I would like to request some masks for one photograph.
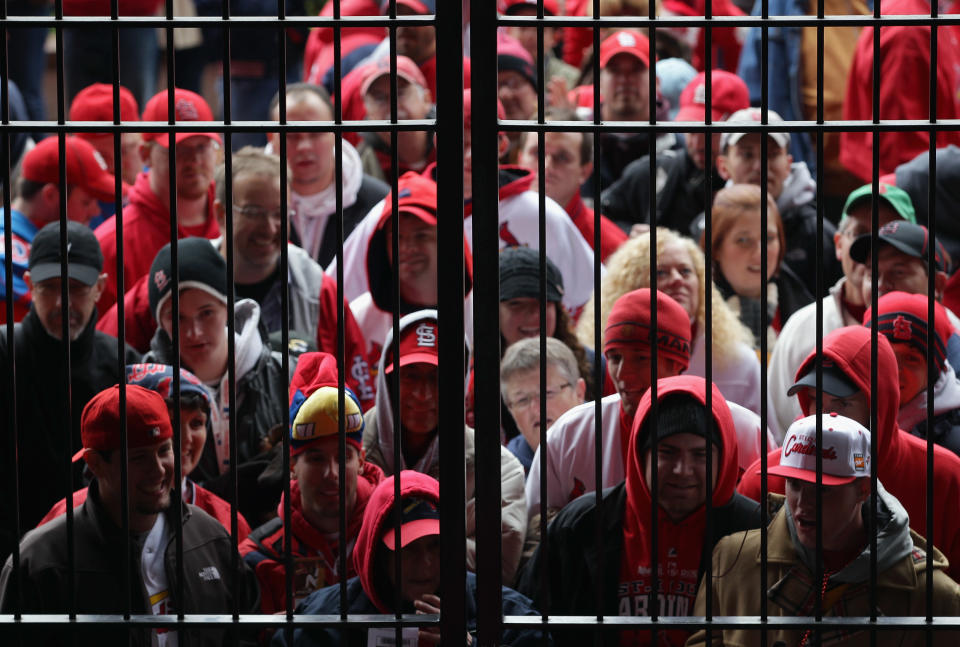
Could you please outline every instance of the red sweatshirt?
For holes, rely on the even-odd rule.
[[[578,190],[566,206],[565,210],[590,247],[596,251],[594,247],[594,223],[595,217],[594,210],[587,207],[584,203]],[[623,243],[628,239],[627,235],[615,224],[605,216],[600,215],[600,227],[601,261],[605,263],[610,255]]]
[[[934,478],[934,527],[933,542],[950,560],[949,575],[955,578],[960,572],[960,517],[956,513],[956,503],[960,498],[960,458],[940,445],[934,445],[935,468],[932,476],[928,476],[926,468],[926,441],[898,428],[897,421],[899,406],[899,378],[897,360],[885,336],[878,335],[878,417],[876,466],[878,478],[889,493],[896,497],[908,512],[912,529],[925,537],[926,529],[926,478]],[[823,357],[830,358],[869,398],[871,377],[870,354],[870,330],[860,326],[850,326],[835,330],[823,339]],[[760,500],[760,465],[758,461],[746,470],[738,487],[740,494]],[[776,477],[768,477],[769,492],[784,493],[784,479]],[[811,370],[815,361],[815,351],[807,357],[796,374],[798,378]],[[805,388],[797,396],[804,411],[812,404]],[[768,466],[779,464],[780,449],[768,454]]]

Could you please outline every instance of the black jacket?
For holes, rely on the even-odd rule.
[[[350,206],[343,209],[343,236],[345,240],[357,225],[368,213],[375,206],[388,194],[390,189],[388,185],[377,178],[364,174],[355,202]],[[335,258],[338,245],[337,234],[337,220],[334,216],[327,221],[316,260],[321,267],[327,267]],[[301,242],[295,228],[291,227],[290,232],[290,242],[300,246]]]
[[[960,409],[953,409],[934,416],[932,420],[932,437],[934,442],[950,450],[956,454],[960,455]],[[928,438],[928,428],[927,421],[925,418],[909,432],[914,435],[924,439]]]
[[[177,599],[176,537],[173,533],[165,549],[165,569],[170,589],[171,609],[189,614],[228,614],[234,610],[233,586],[237,584],[239,613],[259,613],[259,588],[255,575],[240,559],[235,573],[231,563],[232,541],[220,523],[195,506],[184,504],[179,516],[172,507],[163,513],[172,528],[181,522],[183,539],[183,599]],[[127,598],[122,562],[126,548],[122,530],[111,520],[100,499],[95,479],[84,503],[74,510],[74,523],[76,612],[80,614],[123,614]],[[0,613],[11,613],[18,609],[24,613],[66,613],[70,611],[71,595],[68,584],[67,516],[63,515],[27,534],[22,542],[19,577],[14,577],[12,559],[8,559],[0,576]],[[80,643],[95,645],[127,645],[127,629],[102,624],[88,631],[77,631],[77,627],[45,628],[41,639],[31,644],[51,645],[69,644],[76,632]],[[150,613],[151,606],[141,578],[140,553],[135,544],[131,546],[130,587],[131,612],[136,614]],[[231,645],[229,631],[192,629],[181,632],[179,645]],[[150,645],[149,629],[130,630],[133,645]],[[22,594],[22,606],[17,605]]]
[[[823,232],[818,244],[823,250],[823,263],[819,271],[823,273],[823,291],[817,296],[816,279],[818,269],[816,261],[817,233],[817,208],[814,201],[803,205],[783,210],[780,214],[783,225],[786,248],[783,264],[790,268],[796,276],[801,278],[810,294],[821,298],[827,295],[829,290],[843,275],[842,266],[836,256],[833,238],[836,231],[836,226],[825,217],[823,221]]]
[[[601,201],[603,214],[612,219],[628,231],[631,224],[642,223],[663,226],[688,236],[700,235],[695,226],[705,210],[704,191],[706,176],[703,170],[696,166],[684,147],[658,153],[656,160],[657,174],[655,185],[657,198],[656,216],[652,224],[649,216],[650,190],[649,155],[644,156],[629,164],[614,184],[603,191]],[[714,194],[726,183],[713,169],[712,190]]]
[[[603,537],[602,572],[600,547],[596,540],[597,509],[595,493],[585,494],[564,507],[547,528],[549,563],[544,560],[544,548],[542,543],[520,573],[517,590],[532,599],[534,608],[551,615],[596,615],[597,588],[602,583],[603,615],[617,616],[623,534],[623,525],[626,502],[626,484],[622,483],[602,491],[602,533]],[[713,531],[709,542],[704,542],[698,577],[702,576],[714,546],[720,538],[737,531],[761,527],[760,507],[755,501],[736,493],[728,504],[713,511]],[[565,626],[561,631],[555,631],[553,637],[557,645],[592,644],[592,629],[576,630]],[[612,629],[603,644],[617,645],[619,633]],[[549,576],[548,598],[544,598],[540,580],[545,574]]]
[[[21,534],[33,528],[55,503],[82,486],[80,464],[73,465],[67,477],[66,454],[81,449],[80,422],[83,409],[93,395],[123,380],[125,365],[138,362],[141,356],[126,344],[122,363],[118,359],[116,338],[95,330],[96,310],[78,338],[71,343],[70,412],[66,408],[64,347],[61,341],[49,336],[32,307],[23,321],[14,327],[16,386],[16,404]],[[9,395],[13,390],[8,369],[10,348],[4,327],[0,335],[0,389],[4,403],[0,424],[3,435],[2,491],[5,495],[0,497],[0,560],[5,560],[17,542],[13,504],[13,428],[8,414],[12,411]]]

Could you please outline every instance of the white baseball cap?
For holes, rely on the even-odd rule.
[[[737,111],[730,115],[727,121],[727,125],[736,125],[736,123],[761,123],[761,109],[756,107],[749,107]],[[734,145],[748,133],[722,133],[720,140],[720,151],[724,151],[729,145]],[[769,132],[768,136],[774,140],[780,147],[786,149],[790,143],[790,134],[785,132]],[[783,119],[776,111],[768,109],[767,114],[769,124],[785,123]]]
[[[847,484],[861,477],[867,477],[871,475],[870,446],[870,432],[858,422],[833,412],[822,414],[822,442],[821,446],[822,464],[822,483],[829,486]],[[796,421],[789,427],[782,448],[779,465],[769,467],[768,474],[816,483],[816,415],[811,415]]]

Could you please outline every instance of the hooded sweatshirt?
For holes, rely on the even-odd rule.
[[[960,380],[949,362],[945,363],[934,386],[934,407],[932,425],[933,433],[928,435],[927,412],[927,392],[926,387],[911,400],[901,406],[898,415],[898,423],[901,428],[920,438],[925,439],[930,435],[936,443],[947,448],[956,454],[960,454]]]
[[[128,193],[129,201],[121,216],[123,220],[123,242],[124,284],[131,287],[143,276],[148,273],[153,260],[161,248],[170,241],[170,213],[150,187],[149,172],[141,172]],[[98,312],[104,315],[117,300],[116,262],[119,251],[116,244],[116,215],[104,221],[94,232],[100,244],[104,256],[103,271],[109,275],[106,286],[97,304]],[[200,236],[212,239],[220,235],[213,207],[215,189],[211,182],[208,195],[207,220],[202,226],[188,228],[178,227],[178,238]]]
[[[646,478],[642,446],[648,439],[640,437],[653,403],[649,389],[639,404],[633,423],[626,461],[626,505],[623,524],[623,550],[621,560],[619,595],[619,615],[650,615],[651,596],[642,592],[649,590],[653,565],[656,560],[659,576],[658,614],[672,616],[692,615],[698,581],[698,574],[706,532],[706,506],[700,507],[679,522],[673,522],[661,506],[657,506],[658,541],[656,557],[652,552],[652,534],[650,525],[654,503]],[[739,475],[737,433],[727,404],[715,383],[712,387],[712,415],[723,446],[713,448],[720,452],[715,485],[712,490],[711,504],[715,507],[725,506],[735,496],[735,486]],[[685,393],[706,405],[706,383],[701,377],[679,376],[658,381],[658,401],[670,394]],[[660,644],[682,645],[689,634],[683,630],[660,632]],[[621,644],[648,644],[649,633],[637,631],[621,634]],[[667,476],[661,475],[660,486]]]
[[[293,578],[294,606],[313,591],[338,582],[341,578],[338,572],[339,536],[323,533],[311,524],[304,514],[299,483],[293,480],[290,491],[291,517],[289,522],[294,570]],[[286,571],[284,554],[285,536],[287,525],[284,513],[284,502],[282,498],[277,509],[277,517],[257,528],[239,547],[239,551],[248,565],[255,570],[261,586],[262,613],[271,614],[286,610]],[[311,353],[302,356],[290,384],[290,420],[292,421],[309,396],[322,387],[338,388],[337,359],[328,353]],[[357,477],[355,502],[346,519],[347,578],[355,575],[349,554],[360,527],[366,505],[375,487],[383,478],[383,470],[369,462],[363,462]],[[348,388],[344,394],[360,407],[359,401]]]
[[[934,545],[946,555],[951,565],[948,574],[960,573],[960,518],[955,513],[956,500],[960,500],[960,458],[942,447],[934,445],[935,470],[929,476],[926,467],[926,442],[900,429],[897,420],[899,409],[899,377],[896,358],[886,336],[878,336],[877,394],[878,428],[874,431],[877,441],[876,471],[889,493],[899,500],[909,515],[912,528],[921,535],[926,535],[926,478],[933,478],[935,495],[933,500],[935,524],[932,537]],[[832,332],[823,339],[823,355],[839,368],[866,394],[870,394],[871,370],[871,331],[861,326],[848,326]],[[744,473],[738,488],[739,493],[757,499],[761,488],[760,465],[758,461]],[[797,371],[797,379],[811,370],[817,357],[814,350]],[[784,479],[770,476],[768,482],[769,492],[784,493]],[[806,388],[797,394],[803,412],[812,405]],[[779,464],[780,449],[768,454],[768,466]]]
[[[380,465],[388,477],[400,470],[415,470],[439,479],[439,432],[435,434],[424,454],[414,465],[407,465],[402,454],[399,469],[394,463],[393,410],[391,404],[391,390],[384,370],[392,351],[393,328],[388,331],[379,364],[376,382],[376,407],[367,412],[363,444],[369,461]],[[519,564],[527,527],[527,517],[524,493],[524,470],[520,463],[507,448],[500,445],[502,565],[504,582],[512,582]],[[476,568],[476,545],[475,488],[476,458],[473,428],[464,425],[468,556],[468,568]],[[400,321],[400,333],[424,320],[437,321],[436,310],[422,310],[403,317]]]

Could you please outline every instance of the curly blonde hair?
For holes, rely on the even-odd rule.
[[[633,290],[649,287],[650,269],[650,234],[646,233],[626,241],[606,262],[606,275],[601,283],[600,320],[604,326],[612,306],[619,297]],[[737,358],[734,348],[737,341],[753,347],[753,336],[725,302],[715,285],[711,285],[712,316],[711,335],[713,342],[713,359],[719,367],[724,367]],[[694,241],[665,228],[657,227],[657,255],[661,254],[665,246],[671,243],[679,243],[687,250],[699,280],[698,308],[695,320],[696,330],[705,331],[705,259],[702,251]],[[586,304],[577,325],[577,337],[585,345],[592,348],[596,342],[600,349],[603,345],[602,332],[599,340],[595,340],[593,311],[595,298],[595,293]]]

